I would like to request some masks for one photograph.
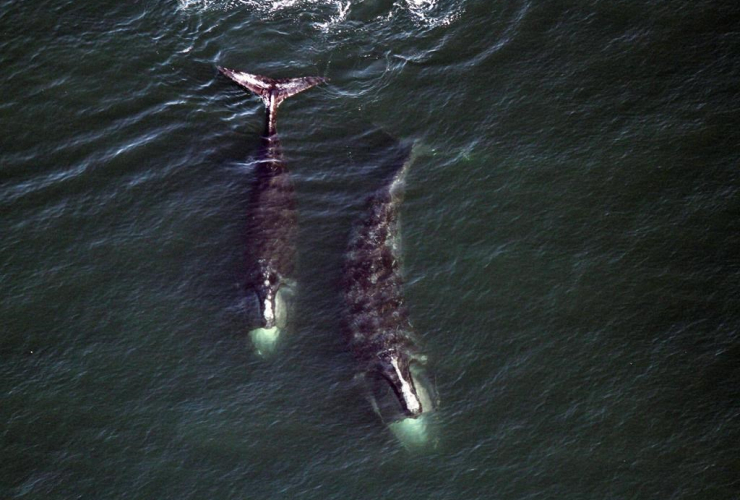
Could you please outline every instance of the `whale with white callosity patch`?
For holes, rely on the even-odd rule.
[[[405,303],[400,262],[399,208],[403,200],[403,186],[406,174],[412,162],[415,148],[403,146],[397,148],[393,156],[394,172],[391,179],[369,197],[364,216],[358,221],[349,242],[343,268],[343,281],[347,338],[349,346],[358,362],[358,379],[363,382],[367,397],[375,411],[405,445],[409,447],[425,443],[427,439],[427,417],[437,408],[438,400],[434,384],[427,372],[427,356],[421,352]]]
[[[242,87],[261,97],[266,107],[266,121],[260,154],[256,164],[256,180],[253,191],[247,223],[247,268],[246,285],[250,296],[253,300],[257,313],[250,336],[259,355],[267,355],[274,350],[281,335],[285,330],[289,317],[289,299],[294,290],[293,273],[295,268],[297,217],[293,185],[283,159],[282,150],[276,127],[277,110],[279,105],[289,97],[326,81],[324,77],[305,77],[286,79],[274,79],[263,76],[218,67],[220,72]]]

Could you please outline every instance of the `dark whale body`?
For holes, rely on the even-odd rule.
[[[246,232],[248,244],[246,255],[247,265],[246,285],[258,311],[250,334],[259,353],[264,354],[272,350],[288,320],[286,299],[292,292],[292,278],[295,266],[297,218],[293,185],[283,159],[281,147],[276,127],[277,109],[281,102],[289,97],[325,81],[322,77],[307,77],[288,79],[273,79],[220,67],[219,71],[244,88],[256,94],[262,98],[267,110],[265,130],[256,167],[256,178],[250,203]]]
[[[402,147],[395,158],[395,170],[390,180],[368,198],[365,214],[356,226],[347,248],[343,270],[343,282],[348,341],[350,348],[359,364],[361,378],[365,381],[368,398],[376,411],[384,421],[391,423],[407,418],[415,418],[434,409],[437,403],[433,385],[425,376],[423,368],[426,361],[418,346],[403,295],[403,279],[400,266],[399,209],[403,199],[403,182],[411,162],[411,147]]]

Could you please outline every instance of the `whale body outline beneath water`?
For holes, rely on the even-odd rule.
[[[404,280],[401,270],[399,212],[404,196],[404,187],[406,175],[418,152],[419,146],[398,145],[392,156],[394,171],[391,179],[369,196],[363,216],[355,225],[345,255],[343,269],[343,288],[347,342],[358,364],[357,379],[364,383],[365,394],[375,412],[407,446],[425,443],[427,437],[424,417],[438,409],[439,400],[434,381],[427,372],[427,357],[421,350],[411,323],[403,292]]]
[[[258,312],[249,334],[259,355],[267,355],[273,352],[282,333],[286,328],[289,318],[289,301],[295,290],[295,284],[292,276],[295,269],[297,216],[293,185],[287,168],[283,160],[282,149],[276,127],[278,107],[285,99],[326,81],[324,77],[315,76],[281,79],[276,79],[217,66],[220,72],[241,87],[261,97],[266,107],[266,119],[261,148],[256,164],[256,179],[253,188],[247,221],[246,279],[245,283]]]

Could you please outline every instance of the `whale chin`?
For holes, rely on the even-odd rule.
[[[267,357],[275,353],[282,330],[276,326],[271,328],[258,328],[250,331],[249,335],[255,348],[257,354],[263,357]]]

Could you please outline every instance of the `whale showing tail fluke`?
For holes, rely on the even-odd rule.
[[[246,232],[248,243],[246,251],[247,270],[245,278],[248,297],[258,313],[251,326],[250,335],[259,355],[267,355],[274,351],[278,341],[290,322],[292,297],[295,291],[295,283],[292,277],[295,269],[297,216],[293,185],[283,159],[281,146],[276,128],[276,112],[280,103],[287,98],[325,81],[323,77],[308,77],[285,79],[275,79],[219,67],[219,71],[236,83],[261,97],[266,106],[267,118],[261,149],[256,164],[256,178],[250,203]]]
[[[283,79],[276,79],[234,70],[218,66],[219,71],[242,87],[261,97],[267,109],[267,135],[272,135],[276,133],[276,113],[278,107],[285,99],[326,81],[326,78],[314,76]]]

